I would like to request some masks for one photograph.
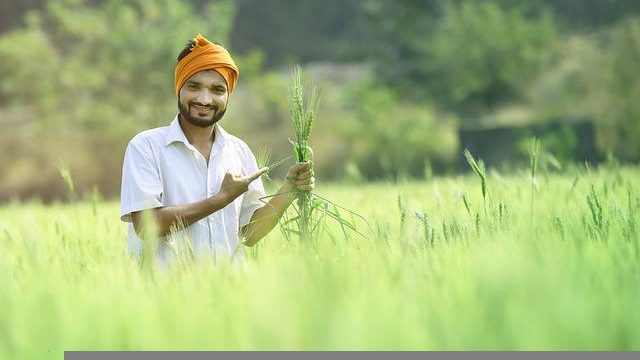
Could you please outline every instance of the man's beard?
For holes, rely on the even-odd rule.
[[[215,107],[215,113],[212,119],[208,120],[209,119],[204,119],[197,117],[191,116],[190,109],[186,108],[183,104],[178,101],[178,105],[180,116],[189,123],[198,127],[205,128],[212,126],[218,122],[224,115],[226,111],[226,107],[224,110],[220,111]]]

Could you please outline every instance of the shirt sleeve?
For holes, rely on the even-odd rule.
[[[123,163],[121,194],[121,220],[127,222],[131,222],[131,213],[153,208],[162,207],[162,182],[158,166],[153,156],[150,146],[139,138],[137,142],[135,138],[129,144],[126,150]]]
[[[263,198],[266,196],[261,177],[250,183],[248,191],[244,194],[239,218],[239,227],[240,229],[249,223],[254,212],[258,209],[266,205],[267,200]],[[244,167],[247,174],[251,174],[257,172],[258,170],[257,162],[254,155],[248,147],[246,147],[245,151]]]

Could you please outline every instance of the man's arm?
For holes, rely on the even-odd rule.
[[[296,197],[296,190],[307,191],[312,191],[314,187],[315,179],[309,162],[293,165],[289,170],[285,182],[281,187],[275,196],[272,197],[266,205],[256,210],[253,214],[250,222],[241,229],[241,233],[245,238],[244,244],[248,246],[253,246],[273,229],[278,222],[281,216]]]
[[[186,227],[223,208],[234,200],[227,195],[220,193],[201,201],[192,203],[158,208],[131,213],[131,218],[136,232],[140,237],[144,233],[143,229],[148,226],[156,226],[156,235],[161,236],[168,234],[173,225],[178,226]],[[152,219],[155,224],[148,224],[145,220],[145,212],[152,212],[153,216]]]
[[[131,213],[132,220],[136,233],[142,237],[145,232],[147,226],[151,226],[155,231],[155,235],[162,236],[167,235],[173,226],[186,227],[225,207],[240,195],[247,191],[250,183],[255,180],[267,171],[266,167],[253,174],[245,177],[236,176],[230,173],[225,174],[219,193],[202,201],[186,204],[157,208],[146,211],[151,211],[154,216],[152,217],[154,224],[148,224],[145,220],[145,211],[141,211]]]

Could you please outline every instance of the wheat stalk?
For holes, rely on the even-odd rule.
[[[487,216],[486,203],[486,196],[488,192],[487,184],[486,179],[486,173],[484,164],[482,161],[476,162],[473,156],[468,149],[464,149],[464,155],[466,159],[472,169],[479,179],[481,184],[481,191],[482,193],[485,216]]]
[[[303,72],[301,66],[295,66],[293,72],[293,78],[291,86],[289,90],[289,102],[290,114],[295,134],[295,141],[291,141],[293,146],[295,158],[298,163],[302,163],[311,160],[312,151],[308,144],[308,140],[317,112],[319,101],[319,94],[314,87],[306,98],[303,83]],[[301,240],[306,241],[310,239],[310,231],[309,224],[311,220],[311,196],[309,192],[299,191],[297,202],[299,213],[298,220],[299,236]]]

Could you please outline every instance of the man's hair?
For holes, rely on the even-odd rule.
[[[193,48],[196,44],[194,40],[189,40],[187,44],[177,57],[177,61],[179,62],[181,60],[189,54],[190,54]]]
[[[194,40],[189,40],[178,56],[177,59],[178,62],[191,53],[192,50],[196,44]],[[214,41],[210,41],[215,44],[222,46],[219,42]]]

